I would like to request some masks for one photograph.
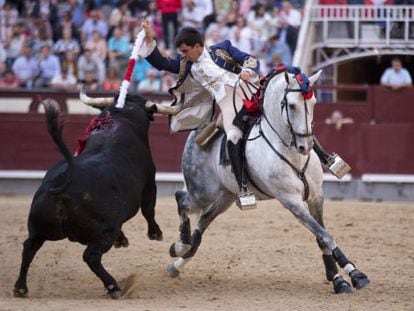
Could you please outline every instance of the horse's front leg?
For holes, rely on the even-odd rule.
[[[293,213],[296,218],[315,235],[319,245],[326,255],[332,255],[334,259],[345,272],[351,277],[352,285],[357,289],[363,288],[365,286],[370,282],[366,275],[358,270],[355,266],[345,255],[340,249],[332,237],[325,228],[316,221],[314,217],[310,214],[308,209],[304,205],[300,196],[291,196],[289,197],[280,198],[280,202]],[[332,265],[330,269],[334,269]]]
[[[337,267],[336,262],[332,255],[332,252],[325,248],[318,243],[318,245],[322,252],[322,257],[325,268],[325,271],[327,280],[332,282],[335,294],[344,293],[352,293],[352,289],[350,284],[340,275]],[[323,217],[323,211],[324,197],[321,195],[316,195],[307,201],[309,210],[312,217],[320,224],[322,228],[325,228]]]
[[[168,275],[172,277],[177,277],[187,263],[190,261],[197,251],[202,241],[202,235],[212,221],[221,213],[228,209],[228,208],[234,200],[234,194],[229,193],[226,191],[221,191],[216,200],[212,205],[204,209],[201,214],[198,221],[197,228],[192,232],[191,239],[189,235],[190,229],[190,223],[187,214],[183,218],[184,221],[180,223],[180,236],[181,240],[173,244],[170,249],[170,255],[174,257],[182,256],[172,263],[168,265],[166,270]],[[188,250],[184,252],[180,252],[180,255],[177,255],[177,251],[181,246],[182,245]],[[179,214],[180,212],[180,204],[186,201],[176,199],[179,206]],[[186,214],[189,206],[185,206]],[[187,242],[190,241],[190,246]]]

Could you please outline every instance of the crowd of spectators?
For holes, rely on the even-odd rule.
[[[291,64],[302,16],[303,0],[174,0],[47,0],[0,0],[0,88],[52,88],[60,90],[76,90],[84,83],[89,90],[103,90],[110,91],[119,89],[136,35],[140,29],[142,18],[148,18],[153,24],[158,42],[158,46],[165,55],[175,57],[174,37],[181,27],[192,26],[204,33],[206,46],[228,39],[237,47],[260,58],[262,74],[266,74],[274,65],[280,63]],[[136,61],[131,87],[142,92],[166,92],[174,83],[175,77],[168,73],[155,71],[145,59]]]

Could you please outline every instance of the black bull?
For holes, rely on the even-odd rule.
[[[149,146],[148,137],[149,124],[153,113],[145,108],[145,99],[139,96],[128,95],[123,109],[111,105],[103,111],[97,119],[102,121],[90,133],[83,150],[78,156],[73,157],[62,139],[62,128],[58,121],[59,114],[53,105],[45,105],[48,130],[65,159],[57,164],[48,171],[33,199],[29,215],[28,224],[29,237],[24,243],[20,273],[14,289],[15,296],[24,297],[28,292],[26,281],[28,269],[36,253],[46,240],[56,241],[67,238],[88,246],[83,254],[83,259],[94,273],[100,278],[111,297],[118,298],[121,292],[116,280],[106,271],[101,262],[102,257],[112,246],[119,247],[128,245],[128,241],[121,230],[122,224],[138,213],[139,207],[148,223],[148,235],[149,239],[162,240],[162,233],[154,218],[154,210],[156,199],[155,168]]]

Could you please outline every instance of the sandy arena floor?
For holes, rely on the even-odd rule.
[[[104,257],[104,265],[128,292],[123,299],[115,301],[107,298],[101,281],[93,274],[82,260],[84,246],[67,241],[46,242],[33,261],[28,277],[29,299],[13,298],[12,291],[20,266],[22,243],[27,235],[26,223],[31,197],[4,197],[0,198],[0,310],[221,310],[414,310],[414,203],[408,204],[341,202],[328,201],[325,205],[325,223],[341,248],[358,267],[370,277],[371,285],[350,295],[333,295],[331,284],[325,281],[322,259],[314,238],[297,220],[276,201],[260,202],[257,209],[243,212],[234,206],[214,222],[203,237],[203,242],[197,254],[177,279],[171,279],[164,272],[166,265],[172,261],[168,253],[169,245],[178,238],[178,219],[173,198],[160,198],[157,204],[157,220],[164,234],[164,242],[149,241],[146,237],[146,224],[141,213],[124,225],[124,231],[130,242],[129,248],[111,249]]]

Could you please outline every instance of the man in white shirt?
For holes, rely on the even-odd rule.
[[[404,68],[402,66],[401,60],[396,57],[392,59],[392,67],[385,70],[385,71],[381,77],[381,85],[389,87],[393,89],[393,90],[397,90],[404,87],[411,87],[412,83],[412,79],[409,72]]]
[[[11,69],[16,76],[22,83],[21,85],[27,88],[32,88],[33,84],[33,80],[37,73],[37,63],[36,59],[32,55],[32,49],[28,46],[24,46],[19,57],[14,61]]]
[[[145,41],[151,52],[146,58],[157,70],[164,70],[178,74],[179,79],[176,85],[170,91],[175,97],[174,105],[182,105],[182,110],[174,118],[170,124],[172,131],[186,130],[204,126],[210,121],[213,111],[213,103],[216,102],[220,108],[223,118],[223,127],[227,137],[227,144],[231,165],[240,189],[238,204],[241,205],[243,201],[249,201],[254,200],[254,195],[248,191],[246,178],[243,170],[242,139],[243,132],[234,122],[237,113],[242,107],[242,102],[245,97],[240,85],[245,85],[246,81],[257,81],[259,77],[260,64],[256,58],[236,48],[227,40],[209,47],[205,46],[202,34],[193,27],[183,27],[175,38],[175,44],[182,57],[178,59],[173,59],[162,55],[156,46],[152,29],[148,20],[144,21],[142,25],[146,32]],[[196,108],[194,114],[188,116],[188,107]],[[198,117],[197,122],[189,122]]]

